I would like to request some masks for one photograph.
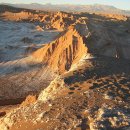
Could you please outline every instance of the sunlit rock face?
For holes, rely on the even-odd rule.
[[[55,129],[60,130],[102,130],[112,129],[117,130],[130,128],[130,97],[129,99],[130,91],[129,85],[130,83],[130,53],[129,49],[130,37],[130,22],[129,17],[123,16],[99,14],[77,13],[53,12],[26,10],[9,7],[11,8],[1,11],[0,9],[0,89],[0,130],[29,130],[40,129],[51,130]]]
[[[87,53],[87,47],[85,46],[84,39],[86,35],[87,37],[88,31],[85,24],[77,24],[72,26],[71,26],[61,34],[59,36],[56,40],[47,45],[33,53],[33,57],[39,61],[43,62],[44,64],[48,64],[52,69],[57,70],[62,73],[70,69],[71,65],[77,63],[81,58],[81,57]]]

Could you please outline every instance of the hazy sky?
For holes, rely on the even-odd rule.
[[[0,4],[1,2],[8,3],[38,3],[43,4],[47,3],[58,4],[96,4],[94,3],[101,4],[112,5],[118,8],[125,9],[129,9],[130,11],[130,0],[0,0]]]

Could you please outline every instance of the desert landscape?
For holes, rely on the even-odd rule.
[[[114,8],[115,13],[102,13],[96,6],[95,10],[91,7],[95,12],[80,10],[82,11],[61,11],[45,9],[44,10],[24,7],[26,5],[20,7],[15,5],[0,4],[0,9],[0,130],[130,130],[130,21],[129,12],[120,11]],[[58,8],[66,8],[62,6]]]

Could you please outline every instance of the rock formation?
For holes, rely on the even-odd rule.
[[[12,10],[10,11],[6,10],[2,10],[2,12],[0,12],[0,14],[2,18],[2,19],[8,21],[6,20],[21,22],[21,21],[32,22],[36,22],[42,24],[44,29],[54,29],[62,31],[72,24],[76,22],[76,20],[73,15],[69,13],[61,12],[48,13],[44,12],[40,14],[38,12],[30,10],[20,10],[16,8],[14,8],[15,12]],[[40,27],[38,26],[37,26],[38,28]]]
[[[44,64],[46,64],[52,68],[53,70],[57,70],[62,73],[63,72],[69,70],[72,64],[74,64],[80,60],[82,56],[86,54],[87,52],[87,46],[86,48],[84,40],[86,35],[87,37],[88,31],[86,25],[87,24],[78,23],[75,25],[70,26],[67,30],[66,30],[60,34],[56,40],[48,44],[42,48],[33,53],[32,55],[35,59]]]
[[[39,31],[35,38],[45,36],[39,34],[47,30],[51,32],[59,31],[59,34],[50,42],[36,47],[36,44],[28,46],[24,43],[30,43],[31,39],[27,36],[23,38],[21,44],[23,43],[22,50],[25,46],[24,53],[28,54],[24,57],[17,59],[12,59],[12,55],[8,54],[11,59],[10,61],[0,62],[1,71],[0,72],[0,102],[2,106],[0,109],[0,130],[31,130],[44,128],[46,130],[51,130],[55,129],[60,130],[66,130],[70,129],[75,130],[109,130],[130,129],[130,82],[130,44],[129,46],[130,38],[130,21],[128,17],[122,16],[101,14],[77,13],[52,12],[25,10],[10,9],[12,11],[6,10],[2,11],[0,19],[20,22],[32,22]],[[9,50],[18,49],[17,46],[12,45],[8,45],[8,47],[3,47],[0,54],[2,55],[4,49]],[[35,29],[31,32],[34,33]]]

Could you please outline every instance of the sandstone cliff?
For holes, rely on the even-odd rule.
[[[57,70],[62,73],[63,72],[70,69],[71,65],[74,64],[80,60],[82,56],[86,54],[88,50],[84,42],[85,36],[87,36],[88,32],[86,25],[87,24],[84,24],[78,23],[74,25],[69,27],[69,28],[59,35],[59,37],[54,41],[48,44],[42,48],[33,53],[32,56],[39,61],[44,63],[45,64],[49,65],[53,70]]]

